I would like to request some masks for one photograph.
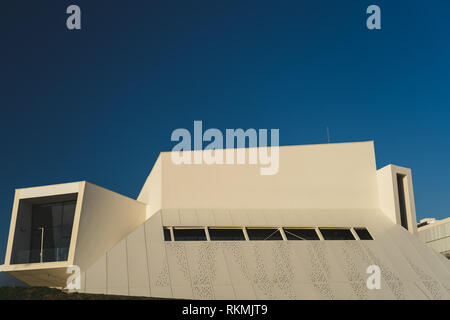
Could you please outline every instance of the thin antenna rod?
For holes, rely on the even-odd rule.
[[[327,124],[326,127],[327,133],[328,143],[330,143],[330,137],[329,128]]]

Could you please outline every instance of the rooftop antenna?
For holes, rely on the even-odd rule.
[[[327,133],[328,143],[330,143],[330,137],[329,128],[327,124],[326,127]]]

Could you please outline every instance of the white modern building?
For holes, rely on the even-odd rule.
[[[418,225],[418,232],[419,238],[423,241],[429,246],[449,259],[450,259],[450,217],[442,220],[437,220],[433,218],[422,219]]]
[[[160,154],[137,199],[129,198],[87,182],[78,182],[16,190],[5,262],[0,269],[31,285],[66,287],[68,266],[77,265],[81,271],[81,292],[194,299],[450,299],[450,261],[424,244],[417,236],[416,218],[411,169],[390,165],[377,170],[373,141],[316,145],[279,147],[279,172],[275,175],[260,175],[260,166],[251,164],[229,165],[225,164],[177,165],[172,162],[170,151]],[[372,265],[380,268],[380,289],[368,289],[367,282]]]

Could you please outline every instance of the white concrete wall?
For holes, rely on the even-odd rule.
[[[392,165],[388,165],[376,171],[377,175],[380,209],[392,222],[398,225],[401,225],[399,196],[398,192],[397,173],[406,176],[406,181],[404,184],[404,188],[406,208],[406,213],[408,224],[408,230],[412,233],[417,233],[417,222],[415,206],[411,169]]]
[[[145,204],[139,202],[108,190],[86,182],[82,202],[82,206],[76,241],[74,264],[79,266],[83,270],[94,263],[99,257],[121,240],[128,234],[137,228],[145,219],[145,212],[146,208]]]
[[[154,165],[137,199],[139,201],[147,204],[146,213],[146,220],[155,213],[162,208],[162,164],[161,155],[160,155]]]
[[[450,263],[427,247],[417,238],[376,211],[367,210],[360,214],[341,214],[339,219],[328,219],[335,213],[296,212],[290,210],[264,213],[266,226],[275,223],[267,217],[278,217],[282,223],[298,226],[327,224],[341,222],[347,226],[366,226],[375,240],[365,241],[248,241],[228,242],[224,241],[180,242],[167,242],[163,240],[162,228],[165,219],[178,222],[184,211],[165,210],[154,215],[135,231],[124,239],[126,246],[121,241],[92,267],[88,269],[85,284],[86,292],[99,292],[172,298],[203,299],[450,299]],[[381,290],[368,290],[366,286],[367,275],[366,270],[369,265],[378,265],[381,269]],[[246,216],[247,221],[252,221],[251,212],[238,212],[228,211],[228,221],[234,222],[232,218]],[[202,210],[188,211],[201,224],[205,222]],[[98,279],[109,278],[112,273],[117,280],[104,280],[98,285]],[[125,260],[119,263],[116,259],[119,255]],[[215,212],[210,212],[216,220]]]
[[[378,190],[373,142],[360,142],[356,143],[340,143],[334,144],[279,147],[279,172],[274,176],[260,176],[260,165],[194,165],[176,165],[172,162],[170,153],[161,153],[157,166],[153,170],[138,199],[155,208],[159,207],[167,209],[189,208],[196,209],[247,209],[256,208],[279,209],[338,209],[379,208]],[[159,179],[163,180],[159,191]],[[161,204],[158,203],[160,195],[162,200]]]
[[[377,178],[379,191],[380,203],[380,208],[385,215],[396,225],[400,218],[399,215],[396,209],[396,203],[394,187],[394,182],[392,174],[392,169],[390,165],[389,165],[377,170]]]
[[[437,252],[441,253],[445,253],[450,256],[450,217],[441,221],[438,221],[429,225],[419,228],[418,233],[420,239]]]

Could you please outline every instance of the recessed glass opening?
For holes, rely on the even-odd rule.
[[[360,239],[361,240],[373,240],[372,236],[366,228],[354,228],[355,231]]]
[[[283,239],[280,232],[277,228],[247,228],[247,233],[250,241],[251,240],[283,240]]]
[[[76,200],[49,202],[61,199],[76,199],[76,194],[72,194],[41,199],[20,200],[16,223],[11,261],[11,264],[37,263],[48,262],[67,261],[71,238],[76,204]]]
[[[164,236],[164,240],[166,241],[170,241],[172,240],[171,235],[170,229],[166,227],[164,227],[163,230]]]
[[[406,203],[405,188],[406,176],[401,174],[397,174],[397,178],[398,196],[400,212],[400,218],[401,226],[408,230],[408,219],[407,214]]]
[[[284,228],[284,230],[287,240],[321,240],[314,229],[300,228]]]
[[[208,241],[239,241],[254,240],[258,241],[269,240],[284,240],[281,229],[276,227],[242,227],[229,226],[219,227],[213,226],[205,228],[197,226],[179,226],[175,227],[163,227],[164,241]],[[341,227],[332,228],[330,227],[323,228],[307,227],[283,227],[283,231],[285,235],[286,240],[322,240],[321,234],[324,240],[356,240],[353,232],[350,227],[345,228]],[[360,240],[374,240],[366,227],[353,227]],[[248,240],[245,235],[245,230],[247,230]]]
[[[207,240],[205,232],[205,230],[203,229],[197,228],[199,229],[191,228],[187,229],[183,228],[173,228],[174,238],[175,241],[205,241]]]
[[[325,240],[355,240],[354,236],[353,235],[349,229],[335,229],[319,228],[319,229]]]
[[[234,228],[209,228],[208,230],[210,238],[210,240],[215,241],[245,241],[245,237],[242,229]]]

